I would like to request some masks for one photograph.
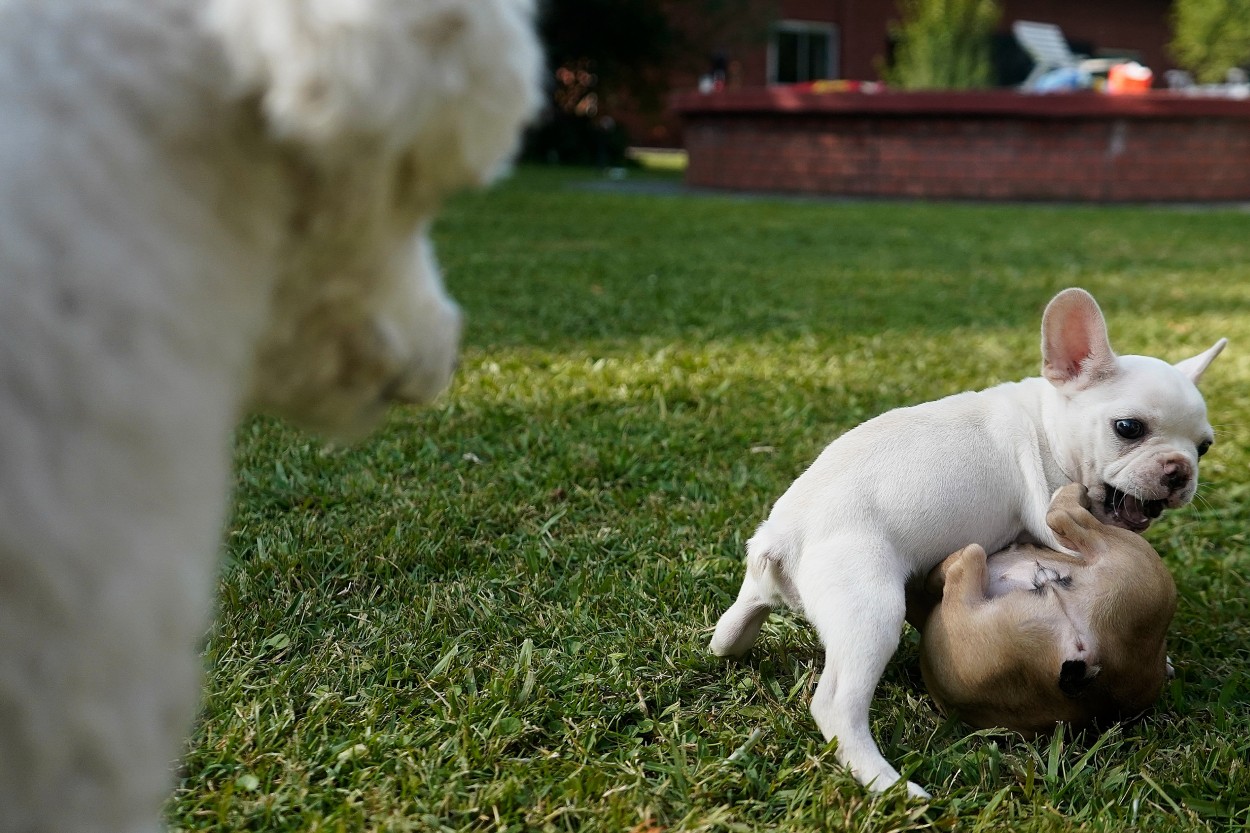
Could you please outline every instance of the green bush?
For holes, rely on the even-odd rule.
[[[1208,83],[1222,81],[1229,68],[1250,64],[1250,0],[1176,0],[1172,14],[1173,36],[1169,49],[1179,65],[1193,73],[1198,82]]]
[[[897,42],[894,64],[884,74],[888,83],[907,89],[966,89],[990,86],[992,77],[991,37],[1001,15],[997,0],[901,0],[902,22],[890,28]]]

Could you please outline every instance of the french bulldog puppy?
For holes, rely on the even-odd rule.
[[[1003,727],[1030,735],[1049,732],[1060,721],[1081,729],[1137,716],[1155,703],[1169,673],[1164,639],[1176,608],[1176,587],[1171,575],[1152,547],[1138,534],[1101,522],[1090,513],[1083,485],[1073,483],[1057,491],[1046,521],[1059,540],[1081,557],[1027,544],[1014,545],[987,558],[984,548],[974,544],[954,553],[908,589],[908,621],[921,632],[921,667],[926,687],[942,711],[978,728]]]
[[[974,541],[991,552],[1021,540],[1068,552],[1046,522],[1052,492],[1070,482],[1086,487],[1096,516],[1105,521],[1140,533],[1165,509],[1183,506],[1195,493],[1199,458],[1214,440],[1197,381],[1226,343],[1223,338],[1205,352],[1174,365],[1155,358],[1114,354],[1102,314],[1092,295],[1075,287],[1060,293],[1047,305],[1042,322],[1042,376],[887,412],[837,438],[789,488],[748,543],[747,572],[736,601],[718,622],[709,649],[722,657],[748,652],[770,610],[784,604],[798,609],[816,629],[826,651],[826,663],[810,707],[825,739],[837,739],[837,757],[863,785],[880,792],[901,779],[898,771],[881,755],[869,728],[869,706],[875,688],[900,639],[905,613],[905,585],[911,576],[924,575],[953,552]],[[929,794],[910,781],[906,789],[915,797]]]

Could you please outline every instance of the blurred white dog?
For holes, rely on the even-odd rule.
[[[458,348],[460,313],[445,293],[424,231],[443,198],[456,188],[486,182],[505,166],[540,98],[541,59],[530,0],[6,0],[0,4],[0,832],[156,831],[182,740],[195,714],[200,676],[197,646],[209,624],[219,539],[228,503],[232,427],[246,411],[259,408],[335,436],[357,436],[374,424],[388,401],[426,402],[450,380]]]

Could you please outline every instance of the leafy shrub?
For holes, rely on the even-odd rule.
[[[1229,69],[1250,64],[1250,0],[1176,0],[1172,14],[1173,36],[1169,49],[1179,65],[1193,73],[1198,82],[1208,83],[1222,81]]]
[[[903,15],[902,23],[891,25],[891,33],[897,41],[894,64],[884,71],[887,82],[906,89],[964,89],[990,86],[992,80],[991,39],[1001,14],[997,0],[902,0],[899,5]]]

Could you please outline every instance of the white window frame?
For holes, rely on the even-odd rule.
[[[833,23],[796,20],[787,19],[776,22],[771,29],[767,53],[767,84],[777,84],[778,44],[776,36],[781,33],[816,35],[824,35],[828,42],[826,71],[818,77],[831,79],[839,77],[838,68],[840,60],[840,46],[837,25]]]

